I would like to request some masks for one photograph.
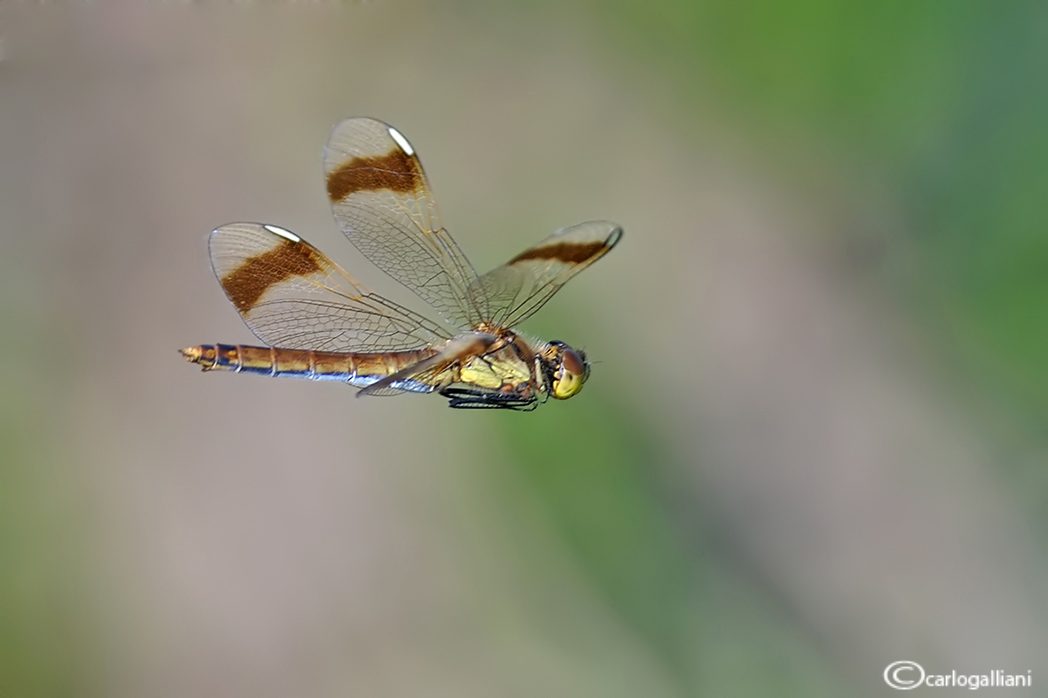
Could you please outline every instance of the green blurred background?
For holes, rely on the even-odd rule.
[[[1006,695],[1046,695],[1048,541],[1048,6],[1032,3],[787,3],[685,2],[252,4],[114,6],[0,4],[0,327],[0,696],[869,696],[893,694],[881,677],[887,663],[909,658],[935,673],[1034,672],[1035,689]],[[329,218],[319,156],[331,125],[356,114],[393,122],[421,153],[450,229],[482,272],[558,228],[592,218],[618,220],[627,230],[621,246],[568,287],[524,328],[584,348],[599,362],[581,396],[525,415],[450,411],[435,397],[357,400],[347,387],[195,372],[174,350],[201,342],[252,342],[208,269],[206,232],[232,219],[269,221],[300,233],[379,291],[423,309],[351,248]]]

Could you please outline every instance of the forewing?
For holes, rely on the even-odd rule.
[[[561,230],[521,253],[505,264],[483,275],[470,290],[471,295],[483,299],[490,311],[493,328],[502,329],[514,327],[542,307],[567,281],[608,252],[622,238],[622,227],[608,221],[591,221]]]
[[[417,154],[404,136],[387,124],[370,118],[353,118],[341,122],[333,130],[324,153],[324,164],[328,193],[335,217],[347,237],[370,261],[425,300],[458,330],[470,329],[487,318],[487,309],[466,292],[477,280],[476,272],[444,227]]]
[[[252,223],[232,223],[211,232],[209,247],[213,269],[224,291],[254,334],[267,345],[293,349],[344,352],[381,352],[417,349],[446,340],[447,334],[438,325],[410,310],[368,291],[318,250],[295,234],[275,226]]]

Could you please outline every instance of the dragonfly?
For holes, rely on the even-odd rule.
[[[352,118],[335,125],[324,151],[323,161],[328,195],[335,218],[347,238],[365,257],[428,304],[440,317],[440,323],[371,291],[297,234],[272,224],[232,223],[217,228],[209,236],[210,262],[223,290],[251,331],[266,346],[202,345],[180,350],[185,359],[203,369],[342,382],[360,388],[357,396],[437,393],[448,399],[450,407],[531,410],[551,397],[564,400],[578,394],[591,373],[585,352],[560,341],[540,341],[513,329],[538,311],[567,281],[611,250],[623,237],[622,227],[607,221],[590,221],[563,229],[480,276],[444,226],[420,160],[412,144],[392,125],[370,118]]]

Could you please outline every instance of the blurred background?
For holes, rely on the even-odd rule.
[[[1032,3],[841,3],[807,0],[766,7],[735,2],[415,3],[387,1],[346,4],[0,4],[0,598],[0,696],[872,696],[893,694],[881,677],[887,663],[908,658],[933,673],[1033,672],[1036,688],[1004,695],[1048,695],[1048,322],[1048,10]],[[275,223],[302,234],[373,288],[422,311],[421,303],[364,260],[336,229],[326,200],[319,155],[333,124],[361,114],[395,123],[420,152],[449,228],[482,272],[563,226],[601,217],[622,223],[627,236],[613,253],[571,283],[523,329],[585,348],[598,363],[580,396],[527,414],[452,411],[437,396],[358,400],[347,386],[197,372],[175,350],[198,343],[254,343],[209,270],[206,233],[234,219]]]

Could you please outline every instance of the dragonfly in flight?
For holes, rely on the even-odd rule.
[[[267,346],[201,345],[180,350],[185,359],[209,370],[339,381],[361,388],[357,395],[386,395],[436,392],[449,399],[450,407],[531,410],[547,398],[566,399],[578,394],[590,373],[585,353],[557,340],[542,343],[512,329],[543,306],[567,281],[608,252],[622,239],[622,227],[607,221],[591,221],[560,230],[488,273],[479,275],[443,225],[420,161],[410,142],[391,125],[369,118],[351,118],[334,127],[324,152],[325,181],[333,212],[345,235],[367,259],[422,298],[440,315],[447,327],[370,291],[297,234],[273,225],[235,222],[215,229],[208,240],[212,267],[224,291],[249,328]]]

